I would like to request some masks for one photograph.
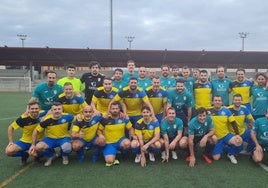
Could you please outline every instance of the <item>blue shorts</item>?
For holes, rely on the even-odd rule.
[[[31,143],[27,143],[20,140],[16,141],[15,140],[14,144],[20,147],[22,151],[26,151],[31,147]]]
[[[97,136],[95,136],[92,140],[88,141],[88,142],[82,138],[79,138],[77,139],[83,143],[83,147],[93,147],[95,142],[97,138]]]
[[[51,138],[47,137],[43,139],[42,142],[46,143],[49,147],[50,148],[54,148],[59,147],[65,143],[67,142],[71,143],[71,139],[70,137],[58,138],[57,139],[53,138]]]
[[[234,137],[234,135],[230,133],[227,134],[227,135],[222,138],[218,140],[213,151],[213,155],[217,155],[223,153],[225,145],[229,145],[229,141]]]
[[[104,154],[104,156],[111,155],[116,156],[117,150],[120,150],[120,146],[122,142],[122,141],[126,139],[126,137],[122,137],[120,140],[115,143],[106,144],[106,145],[103,152]]]

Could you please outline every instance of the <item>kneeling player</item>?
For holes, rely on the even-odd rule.
[[[96,147],[96,150],[93,156],[92,162],[96,162],[97,161],[100,150],[101,152],[101,147],[104,147],[105,143],[105,139],[103,135],[97,136],[97,132],[99,125],[99,123],[102,118],[102,116],[93,116],[93,108],[90,106],[87,106],[83,108],[83,113],[76,116],[76,120],[73,124],[72,131],[72,138],[73,140],[72,145],[73,151],[76,151],[78,155],[78,162],[83,162],[84,160],[84,147]]]
[[[190,159],[189,166],[192,167],[195,165],[196,161],[194,153],[194,149],[197,143],[199,142],[199,147],[204,148],[202,156],[207,163],[211,163],[212,161],[210,158],[212,157],[212,153],[215,143],[216,145],[217,139],[215,133],[214,125],[212,121],[211,117],[207,116],[207,112],[205,108],[201,107],[201,108],[197,109],[197,116],[193,118],[190,122],[188,129],[188,142],[190,155]]]
[[[167,118],[162,121],[160,128],[161,136],[164,138],[160,140],[165,149],[162,153],[161,158],[164,160],[161,162],[168,162],[169,158],[169,154],[171,150],[172,157],[174,159],[179,158],[177,157],[176,148],[186,148],[187,146],[187,138],[186,136],[182,136],[183,128],[183,123],[181,119],[176,117],[176,111],[173,107],[169,107],[167,110]]]

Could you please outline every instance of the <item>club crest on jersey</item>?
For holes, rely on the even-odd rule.
[[[162,93],[158,93],[158,97],[162,97]]]
[[[74,99],[70,102],[73,104],[77,104],[78,103],[76,99]]]
[[[60,122],[63,124],[64,123],[66,123],[66,119],[62,119]]]
[[[149,125],[148,129],[151,130],[155,129],[154,128],[154,126],[153,125]]]
[[[240,111],[240,115],[244,115],[246,113],[244,111]]]
[[[120,123],[122,123],[124,122],[120,119],[119,118],[118,123],[122,124]]]
[[[219,114],[222,115],[223,115],[223,116],[227,114],[223,111]]]
[[[56,95],[57,94],[57,90],[53,90],[53,93]]]

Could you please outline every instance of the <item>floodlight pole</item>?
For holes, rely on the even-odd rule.
[[[125,37],[129,43],[129,49],[131,49],[131,44],[133,41],[135,37],[133,36],[127,36]]]
[[[110,49],[113,49],[113,0],[110,0]]]
[[[18,36],[22,42],[22,49],[24,46],[24,42],[26,39],[27,35],[23,34],[17,34],[17,38]]]
[[[247,36],[249,33],[247,32],[241,32],[239,33],[241,40],[242,38],[242,47],[241,51],[244,51],[244,40]]]

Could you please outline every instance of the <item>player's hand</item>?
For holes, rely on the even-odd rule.
[[[170,161],[169,160],[169,154],[166,154],[164,160],[163,158],[162,163]]]
[[[190,167],[194,167],[196,159],[195,160],[195,156],[190,156],[190,160],[189,165]]]
[[[142,146],[141,150],[144,152],[146,152],[149,146],[149,145],[146,144]]]
[[[106,140],[105,139],[104,135],[100,134],[98,137],[98,145],[105,145]]]
[[[199,145],[201,146],[199,147],[205,147],[207,142],[207,136],[203,136],[203,137],[200,141]]]
[[[29,154],[32,156],[36,157],[37,155],[35,147],[35,145],[31,145],[31,147],[29,149]]]
[[[100,111],[96,110],[94,112],[95,117],[96,116],[101,116],[102,115]]]
[[[146,159],[145,155],[142,155],[141,158],[141,166],[144,167],[146,166]]]
[[[84,138],[85,134],[84,132],[80,131],[79,134],[79,138]]]
[[[174,150],[176,145],[176,144],[173,140],[169,145],[169,149],[172,150]]]
[[[235,145],[238,146],[240,146],[242,143],[242,139],[239,135],[235,135],[235,139],[234,142],[235,140]]]
[[[260,145],[256,145],[256,147],[255,151],[258,153],[262,153],[263,151],[262,147]]]

